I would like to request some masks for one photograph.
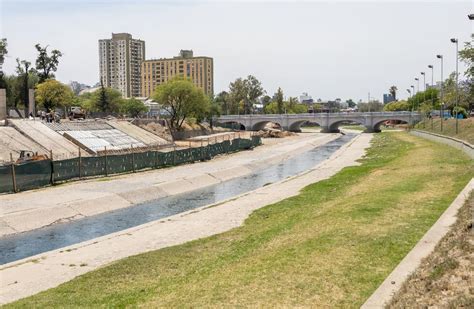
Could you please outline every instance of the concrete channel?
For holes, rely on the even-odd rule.
[[[330,177],[346,166],[358,165],[357,160],[362,157],[369,146],[372,134],[363,134],[340,146],[328,158],[296,175],[288,177],[276,182],[219,202],[190,210],[159,220],[157,220],[70,246],[47,252],[0,266],[0,303],[4,304],[56,286],[77,276],[107,264],[115,260],[136,254],[178,244],[223,232],[234,227],[240,226],[248,215],[257,209],[297,194],[304,187],[310,184]]]
[[[164,218],[196,208],[222,201],[301,173],[313,167],[328,158],[343,145],[351,141],[357,135],[348,134],[308,151],[301,153],[278,164],[261,169],[254,170],[250,174],[220,182],[188,192],[168,196],[133,206],[93,216],[83,218],[70,222],[59,223],[37,229],[0,238],[0,265],[35,255],[123,230],[146,223]]]

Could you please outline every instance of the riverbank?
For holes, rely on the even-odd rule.
[[[97,267],[84,261],[93,251],[105,258],[115,255],[119,258],[125,247],[133,252],[140,242],[148,250],[182,243],[182,234],[189,234],[196,239],[224,231],[239,225],[252,210],[284,198],[287,192],[295,196],[256,211],[246,220],[244,225],[221,234],[180,245],[131,257],[87,274],[53,289],[13,304],[12,307],[51,306],[163,306],[167,307],[186,306],[294,306],[349,307],[360,306],[433,224],[471,178],[474,170],[469,158],[454,148],[428,141],[400,132],[377,134],[361,166],[346,168],[331,178],[308,186],[298,195],[299,188],[316,181],[310,175],[324,179],[331,176],[347,164],[351,164],[364,153],[363,140],[370,135],[361,135],[352,145],[359,145],[358,153],[348,151],[340,152],[315,170],[294,179],[267,186],[234,201],[164,222],[160,234],[147,224],[138,232],[124,233],[102,240],[68,248],[72,251],[49,253],[45,258],[2,269],[0,275],[6,279],[1,288],[5,301],[32,294],[36,285],[43,284],[41,290],[56,285],[61,277],[64,281]],[[167,235],[165,227],[173,224],[179,232]],[[236,216],[233,209],[242,209],[243,216]],[[105,241],[110,241],[107,251],[101,251]],[[150,238],[147,243],[143,243],[146,234]]]
[[[0,237],[28,231],[60,223],[69,222],[115,210],[121,209],[160,198],[188,192],[249,174],[254,170],[276,164],[293,156],[336,139],[340,134],[303,133],[293,137],[282,139],[265,139],[262,146],[258,147],[251,152],[247,151],[217,157],[212,160],[170,168],[149,171],[106,178],[92,179],[8,195],[0,195]]]
[[[458,133],[456,133],[456,119],[446,119],[442,120],[439,118],[430,119],[426,119],[415,126],[415,130],[416,129],[433,133],[447,136],[462,140],[474,146],[474,117],[464,119],[458,119]],[[443,130],[441,130],[441,120],[443,124]]]
[[[77,276],[121,258],[144,252],[174,245],[220,233],[241,225],[252,211],[259,208],[297,194],[301,188],[311,183],[330,177],[346,166],[356,164],[356,160],[362,156],[371,139],[371,135],[360,135],[348,145],[344,146],[338,150],[328,159],[311,170],[299,176],[290,178],[277,183],[268,185],[254,191],[218,204],[204,207],[157,221],[78,244],[5,265],[0,268],[0,274],[2,278],[0,289],[0,303],[6,303],[58,285]]]

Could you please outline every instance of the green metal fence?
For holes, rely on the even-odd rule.
[[[251,139],[238,138],[231,141],[225,141],[200,147],[177,150],[166,152],[151,151],[132,153],[128,154],[106,155],[95,157],[80,157],[71,159],[54,161],[49,160],[35,161],[12,165],[0,166],[0,193],[11,192],[16,192],[38,188],[52,184],[73,179],[96,176],[105,176],[142,170],[172,166],[210,159],[215,156],[221,154],[234,152],[255,147],[261,144],[261,138],[257,136],[252,136]]]

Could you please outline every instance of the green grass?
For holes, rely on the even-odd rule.
[[[441,119],[433,119],[433,121],[426,119],[420,123],[415,126],[416,129],[427,131],[452,137],[462,140],[466,141],[474,146],[474,118],[462,119],[458,119],[458,134],[456,134],[456,119],[451,119],[443,120],[443,131],[441,131]]]
[[[136,307],[221,307],[225,306],[242,307],[304,306],[323,307],[359,307],[371,294],[437,219],[474,174],[473,163],[462,153],[447,146],[430,142],[401,132],[377,134],[361,166],[346,168],[331,178],[306,187],[299,195],[255,211],[242,226],[221,234],[180,245],[142,254],[118,261],[108,266],[81,276],[57,287],[11,304],[5,307]]]

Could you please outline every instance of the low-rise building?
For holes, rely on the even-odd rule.
[[[205,94],[212,96],[213,94],[213,58],[203,56],[193,57],[193,50],[181,50],[179,56],[171,58],[167,58],[146,60],[142,62],[141,77],[142,97],[150,97],[157,86],[177,76],[183,76],[191,79],[194,84],[203,90]]]

